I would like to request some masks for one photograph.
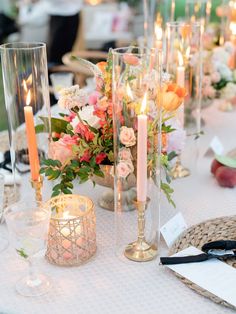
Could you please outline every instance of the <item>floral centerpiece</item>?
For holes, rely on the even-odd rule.
[[[216,98],[230,101],[234,101],[236,96],[236,74],[234,68],[234,45],[230,42],[226,42],[223,46],[219,46],[215,47],[211,50],[203,50],[203,72],[202,87],[202,91],[203,101],[212,100]],[[196,56],[193,55],[192,64],[194,64]]]
[[[53,188],[52,197],[63,193],[67,194],[72,193],[73,186],[73,182],[76,178],[80,184],[91,178],[93,181],[94,176],[104,177],[102,165],[109,165],[113,166],[114,162],[113,145],[113,118],[112,93],[112,62],[110,54],[106,62],[100,62],[95,66],[84,60],[79,60],[92,69],[95,75],[96,85],[96,90],[89,95],[77,85],[61,90],[58,104],[63,110],[67,109],[68,113],[61,113],[61,118],[51,118],[52,132],[52,139],[49,146],[49,159],[44,160],[40,172],[46,176],[49,180],[58,180],[58,182]],[[162,90],[163,104],[162,114],[163,118],[162,130],[163,134],[163,141],[166,142],[166,134],[174,130],[171,126],[166,124],[167,120],[174,116],[175,112],[181,104],[185,95],[185,89],[181,88],[174,84],[168,82],[163,84]],[[135,162],[135,157],[131,152],[132,148],[136,143],[136,138],[135,131],[131,128],[123,127],[120,131],[120,141],[124,144],[119,156],[121,161],[117,167],[118,174],[125,179],[134,172]],[[170,179],[168,173],[169,168],[168,161],[177,155],[173,152],[166,153],[166,145],[163,146],[162,164],[166,172],[167,182],[162,182],[161,187],[170,202],[174,204],[171,197],[173,190],[169,185]],[[134,65],[137,60],[127,57],[127,61]],[[35,129],[39,132],[44,130],[44,126],[40,125]],[[115,111],[116,116],[120,114],[119,111]],[[125,119],[121,115],[119,119]],[[42,118],[44,122],[47,120]]]

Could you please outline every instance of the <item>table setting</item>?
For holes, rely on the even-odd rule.
[[[235,286],[236,272],[236,237],[235,232],[236,214],[236,142],[235,138],[236,60],[235,28],[236,18],[236,1],[223,2],[215,11],[221,22],[215,25],[210,24],[211,0],[186,0],[185,19],[175,20],[175,10],[178,1],[170,0],[163,11],[162,1],[143,1],[143,39],[126,47],[110,48],[106,60],[94,64],[72,51],[66,55],[71,62],[93,75],[93,79],[89,78],[86,87],[81,87],[73,81],[73,74],[50,74],[53,86],[49,87],[46,47],[45,43],[27,42],[4,43],[0,48],[5,103],[8,119],[8,131],[0,132],[0,295],[0,314],[47,313],[151,313],[234,313],[236,308]],[[54,91],[56,103],[50,103],[49,91]]]

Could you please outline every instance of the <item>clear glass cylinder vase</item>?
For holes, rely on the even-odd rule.
[[[164,31],[166,23],[170,21],[174,21],[175,17],[175,0],[143,0],[144,24],[144,40],[146,47],[151,48],[156,47],[161,48],[164,35]]]
[[[165,66],[169,81],[174,84],[183,89],[184,97],[181,106],[177,109],[177,113],[171,121],[171,123],[175,131],[169,134],[169,148],[172,147],[177,154],[183,153],[184,150],[189,149],[188,155],[195,153],[194,155],[197,156],[197,147],[195,139],[199,138],[201,131],[201,113],[202,91],[202,51],[201,28],[200,23],[172,22],[174,23],[167,23],[167,39],[166,62]],[[195,158],[190,159],[195,162]]]
[[[12,168],[14,175],[22,175],[31,172],[31,180],[37,182],[39,179],[40,159],[46,155],[48,144],[48,134],[50,134],[50,108],[47,65],[46,46],[44,43],[11,43],[0,46],[5,102],[7,112],[9,127],[10,150],[11,154]],[[43,128],[43,118],[46,126]],[[43,131],[48,133],[41,133]]]
[[[154,49],[150,50],[128,47],[113,50],[113,115],[114,137],[114,168],[115,182],[114,186],[115,198],[116,244],[116,253],[120,257],[135,261],[147,261],[152,259],[157,255],[159,236],[160,190],[160,165],[161,143],[161,63],[161,51]]]

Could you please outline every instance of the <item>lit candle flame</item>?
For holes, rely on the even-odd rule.
[[[144,95],[144,96],[141,107],[141,113],[143,114],[145,111],[147,103],[147,91]]]
[[[32,79],[33,81],[32,74],[30,74],[26,81],[27,85],[28,86],[32,84]]]
[[[133,100],[133,95],[129,84],[128,83],[126,89],[128,97],[132,100]]]
[[[25,80],[23,80],[22,84],[25,92],[27,93],[28,91],[27,84]]]
[[[180,51],[178,51],[178,58],[179,66],[183,66],[184,61],[183,63],[183,57]]]
[[[190,56],[190,49],[191,51],[190,47],[190,45],[186,50],[186,56],[188,60]]]
[[[26,101],[26,105],[29,106],[31,102],[31,91],[29,90],[27,94]]]
[[[162,41],[162,36],[163,32],[161,27],[160,26],[156,24],[155,27],[155,33],[156,39],[160,41],[161,39]]]

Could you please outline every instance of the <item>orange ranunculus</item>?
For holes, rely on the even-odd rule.
[[[103,72],[101,73],[105,73],[106,72],[107,62],[103,61],[100,62],[96,64],[98,68]]]
[[[183,101],[183,98],[180,98],[175,92],[171,91],[167,92],[164,92],[162,96],[163,104],[163,108],[167,111],[175,111],[180,106]]]

